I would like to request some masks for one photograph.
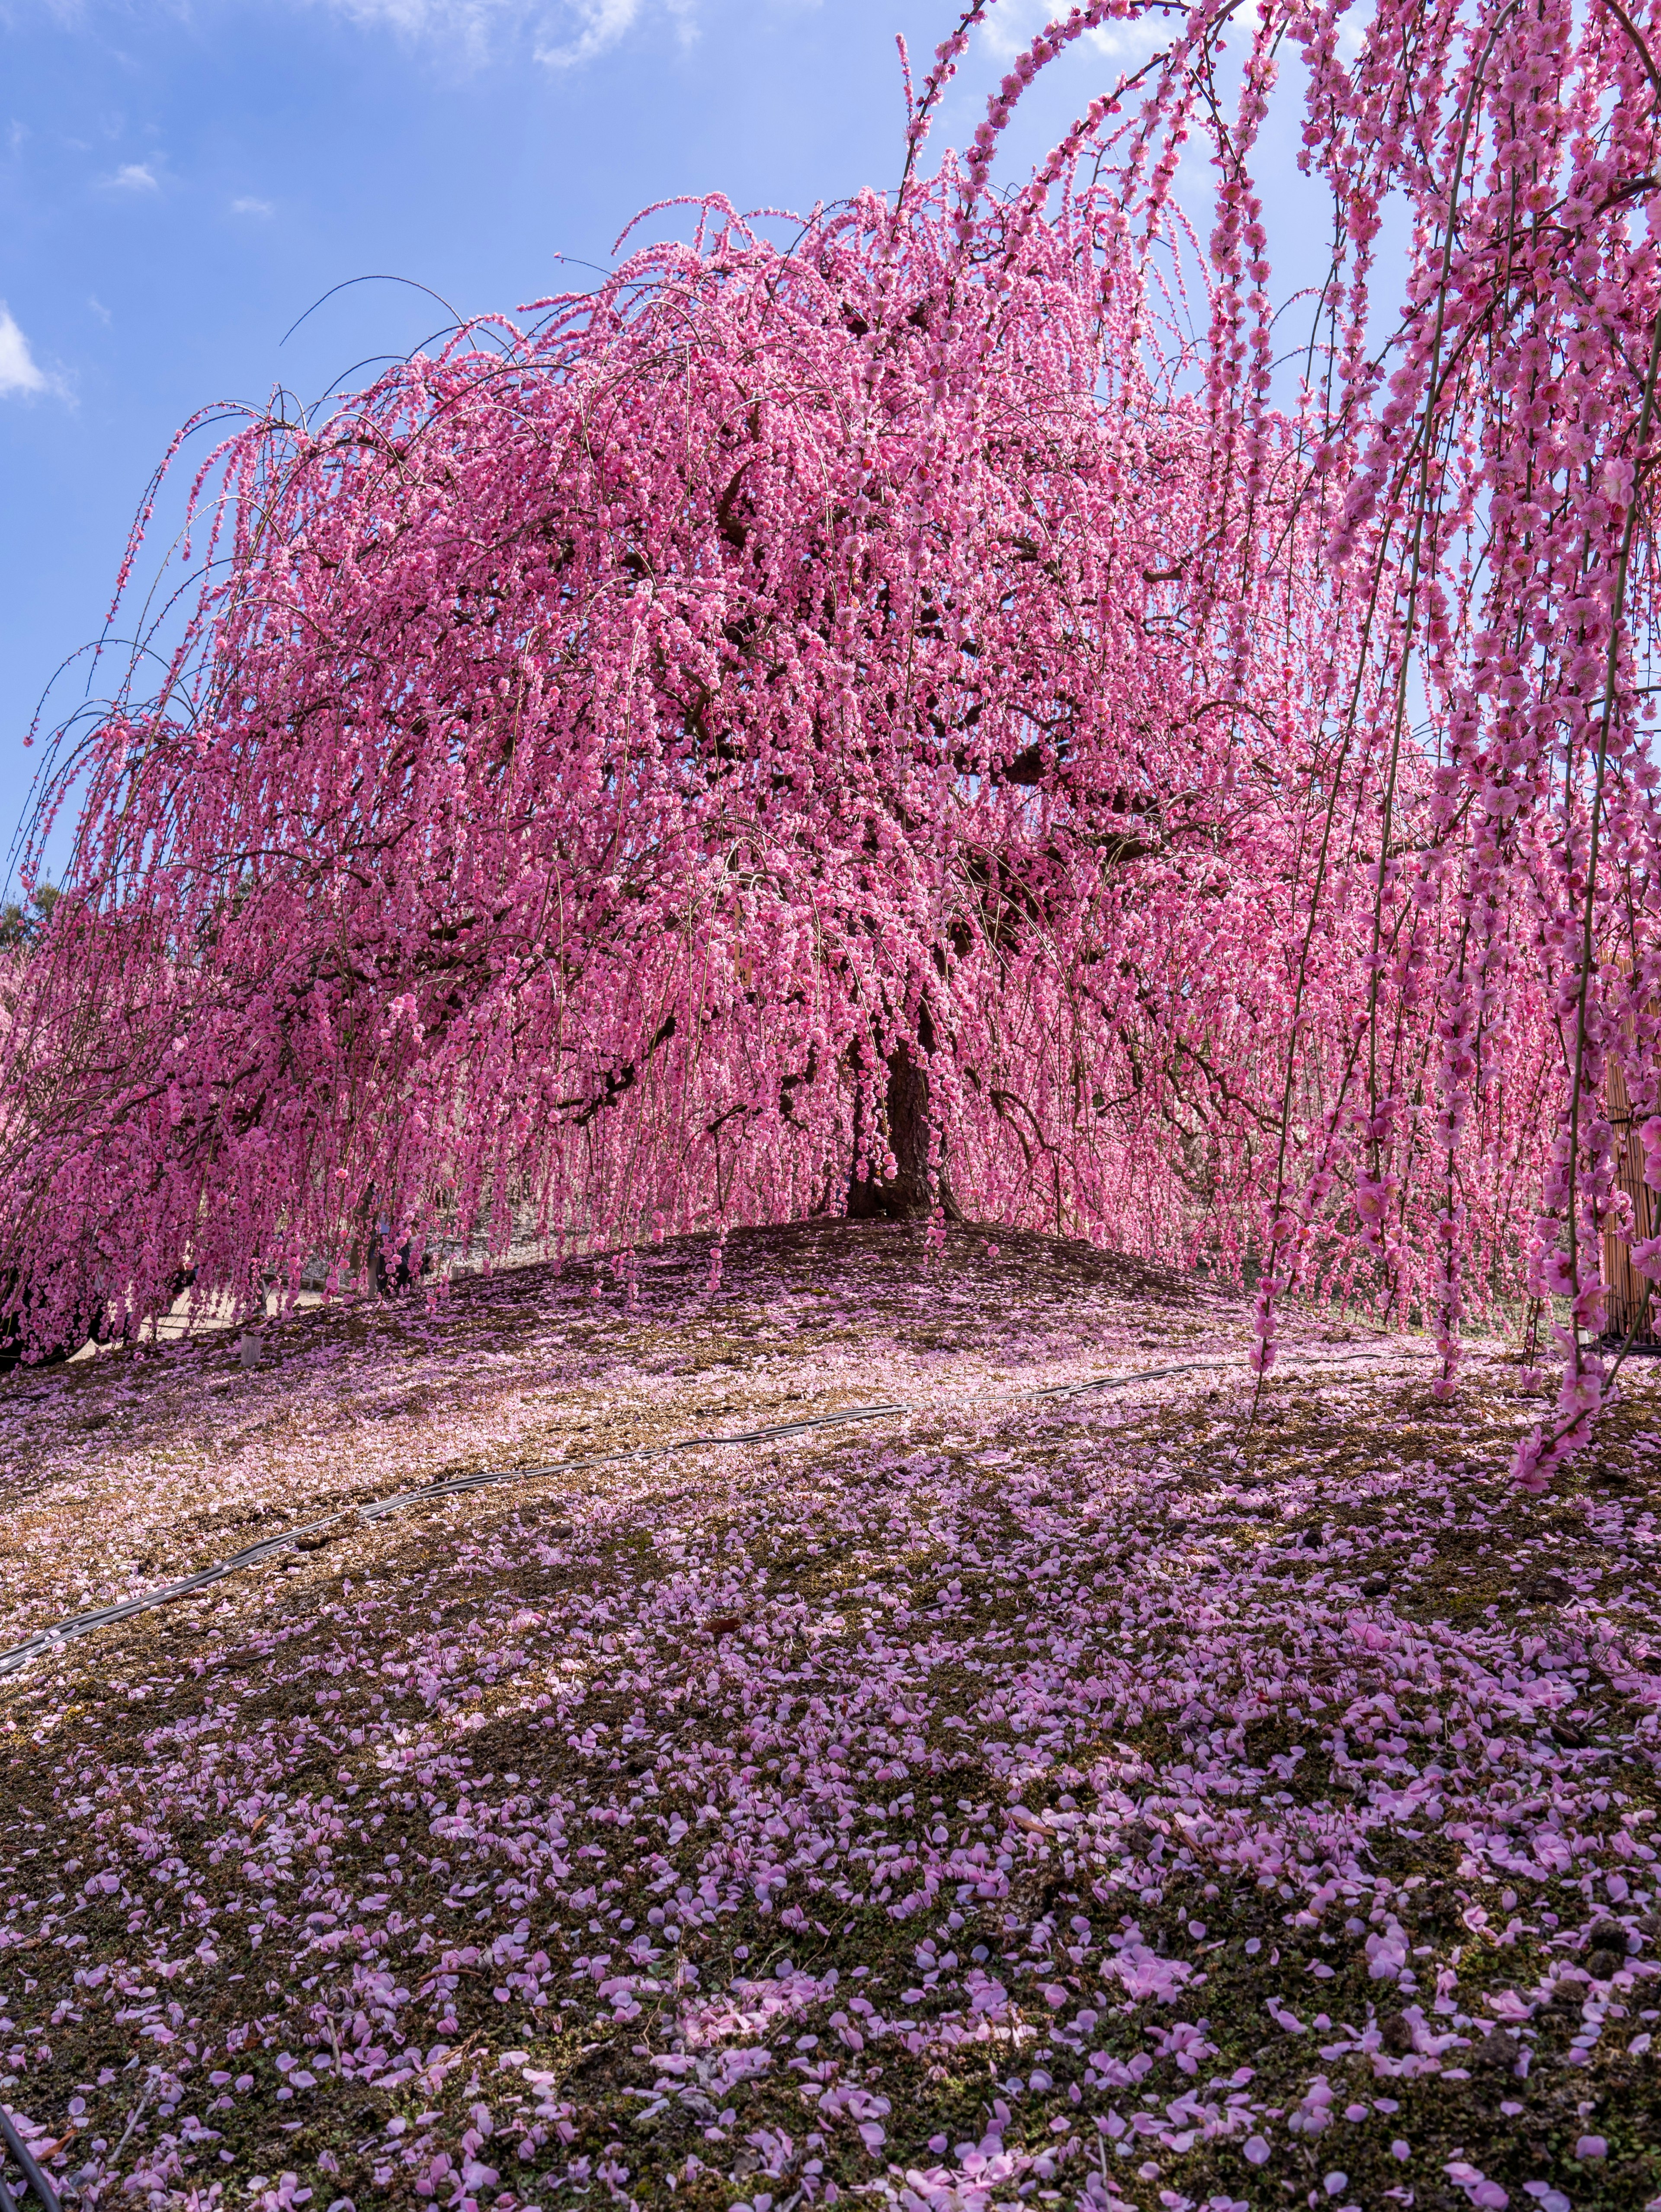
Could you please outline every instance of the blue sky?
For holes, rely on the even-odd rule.
[[[0,0],[0,823],[8,832],[25,804],[34,760],[21,738],[57,665],[98,632],[131,517],[175,427],[204,402],[262,399],[279,380],[307,400],[368,357],[410,349],[443,317],[419,291],[379,283],[338,293],[283,343],[295,319],[344,279],[388,273],[433,288],[462,313],[514,306],[569,281],[557,254],[605,264],[622,224],[643,204],[675,194],[721,189],[741,206],[806,204],[896,179],[904,147],[895,32],[908,35],[918,76],[958,10],[946,0]],[[934,144],[965,143],[1017,35],[1042,21],[1038,0],[1005,0],[953,89]],[[1042,83],[1009,155],[1013,174],[1115,70],[1107,52],[1086,46]]]

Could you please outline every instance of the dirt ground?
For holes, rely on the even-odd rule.
[[[261,1562],[46,1651],[0,1679],[0,2098],[70,2204],[557,2207],[579,2198],[776,2212],[856,2193],[910,2206],[1453,2206],[1634,2207],[1661,2200],[1655,1842],[1661,1702],[1655,1537],[1661,1390],[1642,1368],[1568,1479],[1537,1502],[1507,1484],[1509,1454],[1548,1401],[1503,1345],[1475,1346],[1457,1399],[1436,1401],[1429,1345],[1323,1313],[1300,1319],[1253,1413],[1244,1308],[1213,1288],[1080,1247],[1009,1232],[830,1224],[734,1235],[715,1291],[704,1245],[473,1279],[441,1302],[307,1311],[268,1333],[269,1364],[245,1372],[228,1336],[122,1352],[0,1384],[0,1651],[271,1540]],[[414,1489],[514,1469],[518,1477],[362,1517]]]

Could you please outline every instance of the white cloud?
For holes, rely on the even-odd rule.
[[[112,320],[111,311],[94,295],[88,295],[88,305],[91,312],[106,326],[110,325]]]
[[[1063,12],[1045,0],[1007,0],[983,21],[981,35],[984,49],[996,64],[1005,66],[1029,46],[1049,22]],[[1160,19],[1137,19],[1128,24],[1104,24],[1085,34],[1081,46],[1115,61],[1139,61],[1171,35]],[[1248,8],[1255,0],[1244,0]]]
[[[1138,66],[1161,46],[1171,43],[1172,33],[1165,17],[1135,17],[1124,23],[1101,25],[1086,34],[1085,43],[1111,59]],[[1253,13],[1253,0],[1246,0],[1238,14],[1243,21]]]
[[[121,167],[109,180],[113,188],[136,192],[153,191],[158,189],[158,180],[149,167],[142,163],[130,163]]]
[[[274,213],[274,204],[267,200],[253,197],[242,197],[233,199],[230,204],[232,213],[257,217],[268,217]]]
[[[407,36],[434,38],[461,45],[481,56],[493,43],[496,32],[521,21],[534,11],[522,0],[330,0],[330,4],[359,21],[383,24]]]
[[[568,0],[566,13],[576,37],[560,46],[537,47],[537,58],[547,65],[563,69],[581,64],[615,46],[642,16],[642,0]],[[679,44],[688,45],[696,34],[697,0],[659,0],[650,12],[666,15],[673,22]]]
[[[1050,20],[1053,11],[1040,0],[1005,0],[1005,5],[994,9],[980,27],[980,38],[986,50],[1001,63],[1014,59]]]
[[[667,21],[683,44],[693,35],[699,0],[328,0],[328,3],[361,22],[380,23],[407,36],[436,38],[463,46],[480,58],[509,33],[530,31],[536,58],[550,66],[563,69],[580,65],[610,50],[638,24]]]
[[[26,337],[3,303],[0,301],[0,397],[20,392],[40,392],[48,388],[48,380],[33,359]]]
[[[571,11],[575,37],[564,45],[538,47],[536,58],[551,66],[563,68],[579,65],[615,45],[634,26],[640,11],[640,0],[576,0]]]

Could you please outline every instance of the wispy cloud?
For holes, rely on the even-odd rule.
[[[578,66],[614,46],[632,28],[640,14],[640,0],[578,0],[571,10],[573,35],[559,45],[538,46],[537,58],[552,67],[565,68]]]
[[[1054,11],[1040,0],[1005,0],[1005,4],[994,9],[981,26],[980,37],[986,50],[1001,62],[1014,58],[1044,27]]]
[[[326,0],[338,10],[361,22],[383,25],[411,38],[431,39],[461,46],[480,59],[507,34],[538,21],[546,10],[534,7],[528,0]]]
[[[471,44],[480,42],[502,18],[523,12],[509,0],[332,0],[332,4],[360,21],[383,22],[407,34],[460,37]]]
[[[274,212],[274,204],[268,200],[254,197],[241,197],[232,199],[230,205],[233,214],[255,217],[270,217]]]
[[[48,388],[49,380],[34,360],[26,337],[3,302],[0,302],[0,397],[43,392]]]
[[[158,189],[158,179],[150,167],[144,163],[129,163],[120,167],[107,181],[113,189],[140,193],[153,191]]]
[[[512,36],[530,33],[537,59],[553,68],[576,68],[612,48],[637,27],[666,26],[683,45],[694,34],[699,0],[327,0],[327,3],[361,22],[380,23],[411,37],[435,38],[461,45],[479,58]]]
[[[995,9],[983,25],[981,36],[985,50],[996,63],[1005,65],[1027,47],[1052,19],[1063,11],[1044,0],[1005,0],[1005,4]],[[1115,60],[1141,59],[1167,35],[1161,21],[1137,20],[1130,23],[1109,22],[1085,33],[1081,47]]]

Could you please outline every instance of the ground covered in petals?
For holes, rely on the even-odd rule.
[[[272,1332],[271,1364],[243,1373],[228,1337],[100,1358],[0,1386],[0,1644],[334,1513],[309,1546],[71,1644],[0,1683],[0,2097],[71,2205],[562,2208],[578,2199],[775,2212],[856,2197],[919,2212],[999,2206],[1609,2208],[1661,2203],[1661,1927],[1654,1890],[1661,1695],[1655,1516],[1661,1394],[1641,1369],[1572,1476],[1542,1502],[1507,1487],[1507,1458],[1542,1410],[1531,1376],[1499,1345],[1477,1352],[1457,1402],[1439,1406],[1423,1341],[1307,1316],[1250,1420],[1244,1309],[1203,1286],[1037,1237],[830,1224],[733,1237],[718,1290],[698,1248],[470,1281],[441,1304],[305,1314]],[[351,1511],[424,1482],[511,1464],[550,1471],[364,1523]],[[903,1411],[758,1443],[662,1445],[897,1401]]]

